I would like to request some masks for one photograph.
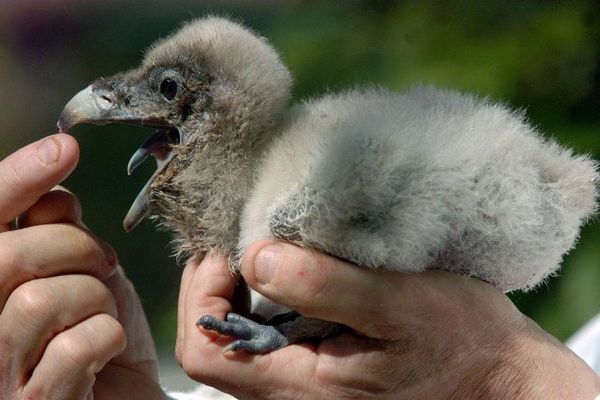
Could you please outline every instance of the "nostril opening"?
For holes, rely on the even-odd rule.
[[[97,99],[96,104],[102,109],[107,109],[105,110],[111,109],[115,106],[112,97],[108,94],[102,94],[96,93]]]

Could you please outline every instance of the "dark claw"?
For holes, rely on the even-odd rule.
[[[278,349],[287,346],[289,343],[287,338],[273,326],[262,325],[234,313],[229,313],[226,318],[226,321],[222,321],[210,316],[204,316],[198,320],[197,325],[205,329],[215,331],[221,334],[238,339],[225,348],[225,351],[235,351],[244,350],[251,353],[260,354],[267,353]]]

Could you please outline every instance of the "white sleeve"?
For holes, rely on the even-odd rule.
[[[187,393],[168,393],[168,399],[173,400],[236,400],[235,398],[227,394],[221,392],[213,388],[208,386],[200,385],[194,391]]]
[[[600,314],[599,314],[586,324],[567,341],[566,345],[580,357],[598,373],[600,374]]]

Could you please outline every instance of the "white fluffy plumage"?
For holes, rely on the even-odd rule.
[[[506,291],[531,288],[558,268],[563,254],[573,247],[581,225],[596,209],[597,166],[588,156],[576,156],[553,141],[543,138],[524,119],[523,115],[511,111],[505,106],[453,91],[419,86],[403,93],[396,93],[380,88],[357,89],[296,105],[290,112],[281,134],[264,157],[252,194],[244,208],[239,247],[242,252],[253,241],[267,237],[283,237],[371,268],[383,268],[400,271],[422,271],[428,268],[439,268],[481,278]]]
[[[195,134],[201,137],[221,136],[228,146],[210,144],[195,154],[193,163],[172,181],[176,192],[188,193],[166,203],[162,221],[179,220],[169,225],[181,233],[179,242],[187,251],[218,247],[239,257],[252,242],[263,239],[282,239],[319,250],[365,267],[404,271],[422,271],[428,268],[438,268],[480,278],[505,291],[532,288],[558,269],[562,256],[574,246],[581,225],[595,212],[598,176],[596,163],[587,156],[574,156],[571,151],[542,136],[518,113],[499,103],[454,91],[420,85],[400,94],[378,87],[364,87],[299,103],[286,110],[291,84],[290,73],[267,41],[240,25],[217,16],[196,20],[154,46],[144,61],[146,65],[166,64],[176,54],[188,54],[216,79],[210,90],[217,113],[209,114]],[[190,228],[190,220],[206,227],[200,234]],[[184,205],[190,212],[176,211]]]

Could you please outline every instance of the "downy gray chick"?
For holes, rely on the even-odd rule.
[[[153,45],[138,68],[96,81],[74,97],[63,111],[58,126],[64,131],[79,123],[120,122],[155,127],[157,132],[134,154],[129,165],[129,173],[151,154],[157,159],[158,169],[135,201],[123,224],[128,231],[151,212],[175,234],[175,248],[180,255],[216,250],[230,256],[232,268],[237,269],[239,257],[252,242],[262,239],[279,239],[310,247],[368,268],[413,272],[435,267],[482,279],[504,291],[532,288],[557,269],[563,255],[574,246],[581,224],[595,212],[598,176],[595,163],[586,156],[574,156],[570,151],[543,137],[518,114],[504,106],[453,91],[419,86],[401,94],[376,87],[355,89],[287,107],[292,79],[275,50],[263,39],[237,23],[211,16],[186,24],[179,31]],[[231,313],[224,322],[208,316],[201,318],[198,324],[238,338],[229,349],[264,353],[297,341],[326,337],[339,329],[337,325],[289,314],[263,326]]]

